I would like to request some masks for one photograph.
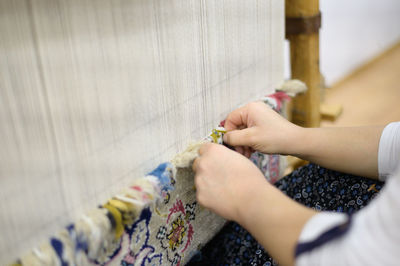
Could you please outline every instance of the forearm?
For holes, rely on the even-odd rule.
[[[268,252],[273,257],[282,265],[293,265],[295,248],[301,231],[305,224],[316,212],[297,203],[289,198],[276,188],[270,185],[262,187],[257,187],[251,194],[251,199],[243,203],[242,211],[238,221],[243,227],[247,229]]]
[[[232,112],[226,119],[225,127],[228,131],[224,136],[224,142],[236,148],[236,150],[246,156],[249,154],[244,151],[243,147],[249,147],[257,151],[269,154],[277,154],[294,155],[332,169],[357,175],[374,178],[378,178],[378,148],[381,134],[385,126],[350,128],[303,128],[295,125],[289,122],[277,113],[266,106],[262,103],[251,103]]]
[[[380,138],[384,126],[371,126],[369,127],[339,128],[299,128],[292,141],[290,150],[288,153],[320,165],[327,168],[356,175],[378,179],[378,150]]]

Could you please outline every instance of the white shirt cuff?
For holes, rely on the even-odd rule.
[[[384,181],[386,180],[386,178],[395,172],[400,162],[400,122],[394,122],[387,125],[384,129],[381,136],[379,144],[378,155],[378,164],[379,180]]]

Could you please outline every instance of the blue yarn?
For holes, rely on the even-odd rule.
[[[74,234],[75,234],[75,252],[84,251],[87,255],[88,249],[88,245],[87,241],[83,235],[82,234],[78,234],[75,230],[75,225],[73,224],[71,224],[66,227],[66,228],[68,231],[70,236]]]
[[[172,175],[171,171],[167,170],[170,169],[172,169],[172,164],[168,162],[167,162],[159,165],[158,167],[148,174],[149,175],[157,177],[160,183],[162,190],[166,191],[173,190],[174,188],[171,183]]]
[[[63,248],[64,250],[63,243],[61,241],[55,238],[51,238],[50,243],[53,248],[55,251],[61,263],[61,266],[67,266],[69,265],[67,261],[64,261],[63,256]]]

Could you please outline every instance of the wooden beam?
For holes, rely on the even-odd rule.
[[[334,121],[340,116],[343,110],[343,106],[340,104],[329,104],[321,103],[320,108],[321,117],[323,120]]]
[[[286,36],[290,43],[291,74],[293,78],[301,80],[306,83],[308,90],[305,94],[297,96],[293,101],[292,118],[294,123],[307,127],[318,127],[320,124],[320,83],[319,58],[319,35],[318,31],[308,31],[304,33],[294,34],[288,33]],[[313,19],[319,16],[319,0],[286,0],[285,4],[286,10],[286,19],[300,18],[300,20],[307,21],[308,18]]]

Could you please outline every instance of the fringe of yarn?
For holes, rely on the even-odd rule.
[[[201,146],[203,144],[207,142],[211,142],[221,144],[223,144],[223,135],[227,131],[221,126],[218,127],[212,130],[212,133],[203,140],[196,142],[190,143],[186,149],[181,153],[180,153],[174,157],[170,162],[178,168],[186,168],[191,166],[196,157],[198,157],[198,153]]]
[[[46,266],[55,265],[91,265],[91,262],[104,261],[111,253],[115,248],[124,231],[125,226],[132,225],[139,216],[143,209],[155,203],[162,198],[162,191],[172,190],[175,179],[177,168],[191,167],[190,166],[198,155],[198,151],[201,145],[206,142],[212,142],[222,144],[223,133],[227,132],[221,126],[212,131],[212,133],[203,140],[189,145],[185,151],[179,154],[170,162],[163,163],[149,173],[144,177],[137,179],[128,187],[124,189],[100,207],[84,215],[75,223],[71,224],[37,248],[35,248],[12,264],[10,264],[15,266],[20,265]]]
[[[291,79],[293,80],[288,80],[282,83],[281,86],[276,89],[279,93],[279,91],[285,92],[288,96],[293,97],[297,95],[298,94],[304,93],[307,89],[307,87],[305,83],[301,81],[296,79]]]

